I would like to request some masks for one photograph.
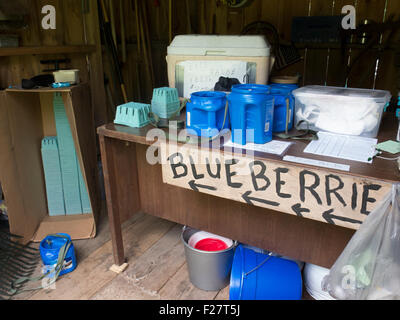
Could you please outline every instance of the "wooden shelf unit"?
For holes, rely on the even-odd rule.
[[[80,239],[93,238],[96,233],[96,221],[99,209],[99,192],[96,144],[96,136],[90,90],[86,83],[68,88],[58,89],[47,88],[31,90],[15,89],[8,89],[0,92],[0,179],[7,204],[10,228],[10,232],[23,237],[22,242],[39,241],[49,234],[62,232],[71,235],[72,239]],[[48,213],[44,174],[41,155],[41,142],[44,136],[56,136],[55,121],[53,110],[53,97],[56,92],[62,95],[67,116],[74,142],[76,152],[86,186],[88,191],[92,212],[87,214],[58,216],[52,218]]]

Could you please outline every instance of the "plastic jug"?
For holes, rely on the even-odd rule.
[[[232,93],[228,96],[230,120],[231,120],[232,136],[232,142],[243,145],[249,142],[250,143],[263,144],[272,141],[274,105],[274,98],[270,94],[270,87],[266,85],[250,84],[245,84],[243,85],[237,85],[232,87]]]
[[[273,132],[277,133],[289,131],[293,128],[294,116],[294,107],[295,103],[293,95],[291,93],[290,89],[283,87],[275,86],[271,86],[271,94],[274,98],[274,109]]]
[[[190,99],[186,106],[186,125],[187,129],[192,129],[199,136],[212,137],[218,134],[220,130],[230,128],[229,116],[226,112],[226,94],[222,92],[206,91],[199,92],[196,92],[192,94]]]

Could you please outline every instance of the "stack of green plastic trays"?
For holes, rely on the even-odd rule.
[[[82,213],[92,213],[91,205],[86,186],[84,179],[82,175],[82,171],[80,169],[78,160],[77,158],[77,163],[79,171],[79,177],[78,175],[79,180],[79,184],[80,192],[81,199]]]
[[[116,117],[114,123],[122,125],[131,126],[129,127],[139,128],[145,126],[150,123],[149,113],[151,112],[151,106],[152,105],[148,104],[130,102],[125,104],[118,106],[116,112]]]
[[[63,188],[61,173],[60,161],[58,145],[57,141],[57,137],[45,137],[42,141],[42,145],[41,149],[42,157],[45,179],[47,199],[49,215],[52,216],[56,216],[65,215],[65,210]]]
[[[62,176],[64,196],[65,207],[67,215],[82,214],[83,212],[81,201],[79,178],[79,173],[80,169],[78,165],[77,157],[71,130],[65,109],[63,100],[61,94],[55,92],[54,99],[54,109],[55,119],[58,141]]]
[[[178,90],[175,88],[164,87],[160,88],[153,89],[153,96],[151,106],[153,113],[157,114],[160,118],[169,119],[173,116],[179,116],[178,109],[179,111],[180,105]]]

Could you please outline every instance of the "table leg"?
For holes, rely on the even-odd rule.
[[[113,157],[111,138],[104,137],[103,135],[99,135],[102,162],[107,206],[110,230],[113,249],[113,253],[115,265],[120,266],[125,265],[125,260],[121,224],[118,205],[118,197],[116,193],[116,189],[115,164]]]

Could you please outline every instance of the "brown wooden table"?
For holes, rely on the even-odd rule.
[[[146,161],[146,149],[155,142],[152,140],[148,141],[145,136],[152,127],[136,128],[110,124],[98,128],[103,166],[109,219],[112,239],[115,264],[121,266],[125,261],[121,223],[139,211],[178,223],[217,234],[303,261],[330,268],[347,244],[356,230],[269,209],[260,207],[214,195],[194,191],[186,188],[163,183],[161,164],[151,165]],[[284,155],[312,158],[319,160],[351,165],[350,175],[356,179],[380,181],[388,185],[400,181],[400,172],[395,161],[377,159],[371,164],[311,155],[302,153],[309,141],[296,141]],[[387,140],[395,140],[397,132],[397,123],[393,114],[385,114],[378,139],[380,143]],[[287,165],[281,156],[255,152],[256,159],[276,164]],[[291,163],[290,165],[302,169],[312,170],[316,167]],[[343,172],[331,169],[323,169],[327,172],[334,174],[343,174]],[[367,195],[367,201],[373,202]],[[371,209],[373,204],[369,203]]]

